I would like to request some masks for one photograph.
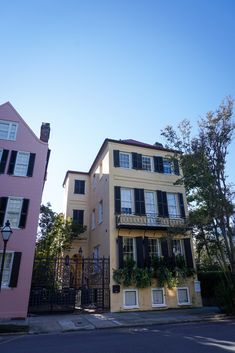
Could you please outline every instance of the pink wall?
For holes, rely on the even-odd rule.
[[[8,164],[4,174],[0,174],[0,197],[16,196],[30,199],[27,217],[26,227],[23,229],[12,229],[13,233],[7,245],[7,250],[17,251],[22,252],[17,288],[2,288],[0,295],[0,318],[26,317],[27,313],[34,253],[40,207],[43,188],[45,168],[48,148],[48,144],[42,141],[37,137],[9,103],[0,106],[0,120],[8,120],[18,122],[18,127],[16,141],[0,140],[0,147],[8,150],[25,151],[36,153],[33,176],[29,177],[11,176],[6,173]],[[3,247],[2,237],[0,240],[0,249],[4,248]]]

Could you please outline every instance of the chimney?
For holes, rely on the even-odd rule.
[[[40,140],[47,143],[49,141],[50,133],[50,123],[42,123],[41,127]]]

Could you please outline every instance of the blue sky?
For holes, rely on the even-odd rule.
[[[50,122],[51,126],[50,148],[52,150],[48,173],[48,178],[44,191],[43,202],[51,202],[53,210],[62,212],[63,192],[62,183],[67,170],[88,171],[104,138],[123,139],[130,138],[149,143],[164,142],[160,135],[161,129],[170,124],[176,127],[181,120],[188,118],[195,127],[198,120],[211,110],[216,110],[223,99],[230,94],[235,99],[235,0],[52,0],[0,0],[0,40],[1,44],[0,63],[0,104],[9,100],[38,136],[42,122]],[[228,173],[230,181],[234,182],[235,174],[233,170],[235,146],[233,141],[228,162]]]

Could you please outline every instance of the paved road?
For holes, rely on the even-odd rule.
[[[148,327],[108,330],[99,330],[71,333],[21,336],[2,336],[0,340],[0,352],[9,353],[66,353],[70,352],[77,353],[167,353],[204,353],[235,352],[235,321],[231,320],[210,323],[196,323],[168,325],[161,325]]]

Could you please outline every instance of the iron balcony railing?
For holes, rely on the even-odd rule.
[[[165,227],[163,228],[174,227],[185,227],[186,225],[186,218],[181,218],[183,217],[173,215],[169,215],[169,217],[160,217],[156,214],[146,214],[142,215],[130,214],[123,214],[125,213],[116,215],[116,223],[117,227],[141,227],[156,228],[160,228]]]

